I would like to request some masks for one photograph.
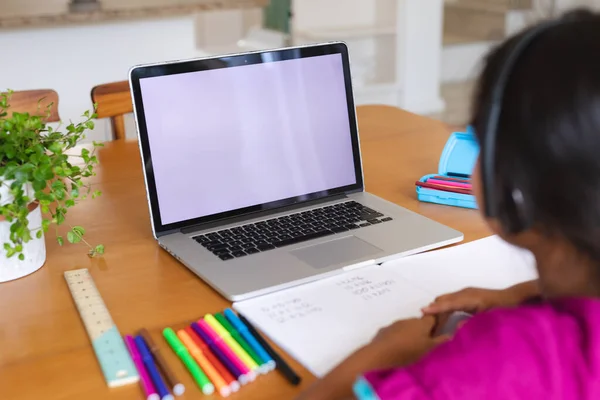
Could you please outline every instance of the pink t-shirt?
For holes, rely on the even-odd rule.
[[[502,400],[523,399],[600,400],[600,300],[579,298],[555,300],[508,309],[500,309],[480,314],[472,318],[458,331],[453,339],[436,348],[418,362],[407,367],[366,373],[355,385],[355,392],[358,399],[373,399],[384,400],[407,399],[413,400],[428,399],[451,400],[455,399]]]

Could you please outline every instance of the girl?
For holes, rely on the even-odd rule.
[[[440,298],[425,310],[424,318],[398,322],[381,331],[371,344],[359,350],[304,394],[303,399],[345,399],[353,395],[360,399],[487,399],[600,399],[600,15],[580,11],[571,13],[558,20],[532,27],[502,44],[489,55],[478,84],[472,121],[481,146],[480,158],[473,175],[474,190],[492,230],[510,243],[529,249],[536,257],[539,280],[499,292],[473,289]],[[477,313],[450,338],[432,337],[439,312],[465,310]],[[538,302],[521,302],[537,295],[541,296]],[[506,307],[485,311],[498,305]]]

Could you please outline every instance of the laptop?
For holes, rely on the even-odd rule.
[[[315,45],[137,66],[130,70],[130,81],[153,232],[160,246],[230,301],[239,301],[365,266],[459,242],[464,238],[461,233],[382,199],[365,191],[348,51],[343,42]]]

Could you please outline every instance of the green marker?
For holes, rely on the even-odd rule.
[[[239,333],[220,312],[213,315],[222,326],[226,329],[236,342],[238,342],[240,345],[257,364],[261,373],[266,374],[269,370],[269,369],[264,360],[262,360],[245,340],[241,336]]]
[[[214,386],[189,353],[187,349],[177,336],[175,332],[170,328],[163,329],[163,335],[168,343],[175,353],[182,361],[204,394],[209,395],[214,393]]]

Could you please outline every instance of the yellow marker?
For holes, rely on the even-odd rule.
[[[251,371],[258,371],[261,369],[258,365],[231,336],[227,330],[216,320],[213,315],[207,314],[204,319],[214,330],[223,340],[227,345],[240,359]]]

